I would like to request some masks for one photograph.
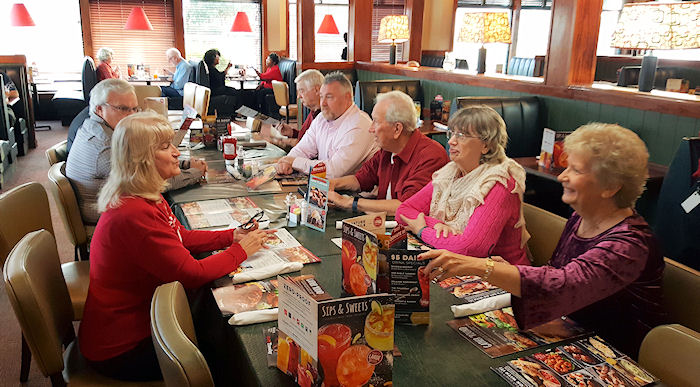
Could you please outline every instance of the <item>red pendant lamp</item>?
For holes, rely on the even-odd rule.
[[[247,15],[245,12],[237,12],[230,32],[253,32]]]
[[[124,28],[126,30],[153,30],[153,26],[151,24],[142,7],[133,7],[129,15]]]
[[[339,34],[339,31],[335,22],[331,14],[326,14],[317,32],[317,33],[322,34]]]
[[[10,11],[10,26],[35,26],[34,22],[23,3],[14,3]]]

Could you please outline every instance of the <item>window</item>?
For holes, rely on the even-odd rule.
[[[371,61],[388,62],[389,60],[390,44],[377,42],[381,19],[386,16],[393,15],[404,15],[404,0],[374,0],[372,23],[371,48]],[[405,43],[397,43],[396,55],[397,61],[405,60],[404,55]]]
[[[341,56],[343,49],[347,47],[347,43],[344,41],[343,34],[348,32],[349,14],[349,4],[348,0],[317,0],[315,3],[315,16],[314,31],[317,32],[322,22],[326,15],[331,15],[337,27],[339,34],[323,34],[315,33],[315,58],[316,62],[333,62],[342,61]]]
[[[297,59],[297,4],[296,0],[289,0],[289,29],[288,33],[289,39],[289,58],[295,60]]]
[[[126,75],[127,64],[143,64],[149,66],[151,73],[160,73],[164,67],[168,66],[165,51],[174,45],[173,4],[172,0],[89,0],[90,25],[93,42],[93,58],[101,47],[110,47],[114,52],[112,67],[119,67],[123,75]],[[140,31],[124,30],[125,23],[133,7],[142,7],[153,27],[153,31]]]
[[[36,64],[42,78],[57,79],[80,79],[83,56],[83,45],[80,16],[79,2],[74,0],[55,0],[51,2],[51,6],[47,6],[45,0],[24,0],[23,2],[35,23],[35,27],[11,27],[7,20],[11,6],[18,1],[10,0],[0,0],[0,11],[4,18],[0,26],[0,34],[3,38],[0,47],[0,55],[12,55],[21,54],[26,56],[28,65]]]
[[[218,49],[221,53],[221,62],[219,66],[223,69],[230,61],[236,64],[254,67],[262,71],[261,62],[262,43],[261,26],[261,4],[256,1],[237,1],[225,0],[221,1],[205,0],[183,0],[183,10],[186,54],[188,60],[201,60],[206,51],[213,48]],[[252,33],[230,32],[237,12],[245,12],[248,17]]]
[[[453,40],[453,45],[454,57],[457,59],[467,59],[469,69],[476,69],[478,61],[478,50],[483,46],[479,43],[469,43],[461,42],[458,40],[463,21],[464,15],[469,12],[502,12],[507,11],[511,18],[511,13],[510,8],[500,7],[473,7],[458,7],[455,16],[455,28]],[[486,72],[495,72],[498,65],[503,65],[504,69],[508,58],[509,44],[505,43],[488,43],[484,45],[487,50],[486,61]],[[459,0],[458,4],[462,4],[462,0]],[[502,0],[495,0],[497,1],[502,3]],[[508,7],[510,3],[508,0]]]
[[[548,47],[549,36],[551,20],[551,10],[547,9],[534,9],[529,8],[520,10],[520,16],[519,25],[517,33],[518,37],[515,56],[520,57],[534,57],[540,55],[546,55]]]
[[[602,10],[597,49],[597,56],[611,56],[618,55],[619,53],[618,49],[611,47],[612,36],[617,24],[618,18],[621,10],[624,4],[624,0],[604,0]]]

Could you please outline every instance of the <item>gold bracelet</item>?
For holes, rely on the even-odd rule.
[[[494,262],[492,258],[488,256],[485,261],[486,265],[485,272],[484,270],[484,275],[482,276],[482,280],[486,281],[490,276],[493,272],[494,268]]]

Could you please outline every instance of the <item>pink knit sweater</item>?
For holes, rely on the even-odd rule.
[[[484,203],[476,208],[462,234],[437,238],[434,226],[442,221],[428,216],[433,192],[432,182],[410,198],[401,204],[396,213],[396,220],[401,224],[405,224],[401,218],[401,214],[408,218],[415,219],[419,213],[424,213],[427,227],[422,231],[421,239],[435,248],[444,249],[461,254],[478,257],[487,257],[492,246],[491,255],[499,255],[512,264],[530,265],[525,248],[521,246],[521,229],[514,227],[519,218],[521,203],[517,193],[511,193],[516,183],[512,177],[507,181],[508,187],[496,183],[484,199]]]

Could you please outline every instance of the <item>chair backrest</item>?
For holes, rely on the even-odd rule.
[[[155,291],[152,300],[150,313],[152,338],[166,386],[198,386],[206,387],[214,385],[208,365],[198,348],[190,308],[183,287],[178,281],[158,286]]]
[[[81,76],[83,92],[84,100],[87,104],[89,102],[90,94],[93,87],[98,83],[97,76],[96,67],[94,61],[90,56],[86,56],[84,60],[82,71],[82,78]]]
[[[52,234],[44,229],[30,233],[23,237],[11,252],[4,266],[4,277],[6,291],[32,355],[34,361],[46,377],[63,371],[64,366],[62,345],[71,341],[75,336],[72,324],[73,312],[70,298],[61,269],[56,243]]]
[[[210,87],[209,68],[203,60],[200,61],[195,69],[196,78],[195,83],[203,86]]]
[[[424,54],[421,56],[420,65],[423,66],[431,67],[435,67],[442,68],[445,57],[443,53],[443,55],[428,55]]]
[[[145,106],[144,102],[145,98],[150,97],[161,97],[161,90],[160,86],[154,85],[133,85],[136,97],[138,102],[138,106],[143,109]]]
[[[205,117],[208,111],[210,100],[210,96],[211,92],[210,88],[204,86],[198,85],[195,91],[195,99],[193,107],[196,111],[201,117]]]
[[[287,83],[289,89],[288,93],[289,99],[292,103],[296,103],[297,97],[295,80],[297,75],[297,64],[296,60],[291,59],[287,58],[280,58],[280,61],[278,65],[283,78],[282,80]]]
[[[48,173],[49,180],[52,184],[50,185],[60,214],[72,244],[76,247],[87,243],[88,234],[82,219],[75,192],[69,180],[65,175],[65,162],[60,162],[51,166]]]
[[[273,80],[272,82],[273,90],[275,101],[279,106],[285,106],[289,105],[289,91],[287,83],[279,81]]]
[[[657,326],[647,334],[641,345],[639,356],[639,364],[661,380],[664,385],[679,387],[686,387],[697,386],[700,379],[700,366],[698,366],[698,354],[700,354],[700,333],[678,324]]]
[[[0,212],[2,216],[0,220],[0,260],[4,261],[15,245],[27,234],[33,231],[45,229],[53,235],[53,229],[48,197],[42,185],[36,182],[29,182],[14,188],[0,196]]]
[[[535,76],[535,58],[519,57],[512,57],[508,64],[507,70],[507,74],[515,75],[528,76]]]
[[[195,83],[189,82],[184,85],[183,94],[183,107],[186,106],[194,107],[195,101],[195,93],[198,85]]]
[[[663,284],[664,302],[664,306],[669,318],[669,322],[679,323],[700,333],[700,272],[673,260],[668,258],[664,258],[666,264],[664,272]]]
[[[527,203],[523,203],[523,213],[525,220],[527,229],[531,236],[528,244],[532,257],[533,264],[536,266],[541,266],[547,263],[551,257],[556,247],[566,223],[566,219],[560,216],[547,211]]]
[[[50,166],[60,161],[67,161],[67,140],[63,140],[47,149],[45,153],[47,157]]]
[[[90,115],[89,110],[89,106],[85,106],[73,119],[70,124],[67,141],[67,146],[66,150],[68,154],[69,153],[78,131],[82,125],[83,125],[84,121],[88,119]]]

